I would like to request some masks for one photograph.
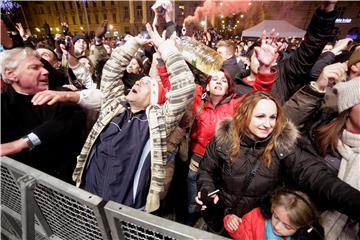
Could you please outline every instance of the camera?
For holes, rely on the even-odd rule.
[[[68,51],[69,50],[71,45],[71,41],[70,37],[66,36],[64,41],[65,49]]]

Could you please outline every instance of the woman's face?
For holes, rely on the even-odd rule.
[[[358,105],[353,106],[350,112],[349,117],[347,120],[346,125],[346,129],[351,132],[354,133],[360,134],[360,104],[356,104]]]
[[[251,136],[254,140],[259,140],[263,139],[267,137],[273,132],[275,124],[276,124],[277,112],[277,107],[274,101],[267,99],[261,99],[256,105],[254,109],[252,114],[250,123],[248,128]]]
[[[283,237],[293,236],[298,229],[298,228],[292,225],[290,221],[286,210],[283,206],[274,206],[272,210],[272,214],[271,223],[274,231],[276,235]]]
[[[210,95],[221,96],[225,96],[228,92],[228,90],[229,86],[226,78],[225,77],[224,72],[219,71],[219,72],[216,73],[212,75],[210,82],[208,84],[206,89],[210,92]]]
[[[137,60],[133,58],[130,62],[126,69],[128,73],[132,73],[137,74],[141,71],[140,65],[138,64]]]

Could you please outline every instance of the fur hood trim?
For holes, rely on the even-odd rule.
[[[292,121],[287,120],[284,127],[282,132],[278,138],[276,143],[275,144],[275,148],[280,150],[280,149],[288,152],[294,149],[296,145],[296,143],[299,137],[299,132],[295,125],[291,122]],[[216,142],[217,140],[220,144],[228,142],[231,138],[231,136],[230,131],[233,123],[233,119],[231,118],[227,118],[217,124],[216,132],[215,134]]]

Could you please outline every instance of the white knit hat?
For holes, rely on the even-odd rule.
[[[338,99],[338,111],[341,112],[350,108],[358,104],[360,104],[360,76],[345,82],[341,82],[337,83],[334,87],[337,91]]]

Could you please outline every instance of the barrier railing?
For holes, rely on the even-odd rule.
[[[44,239],[65,240],[93,240],[102,239],[107,240],[130,239],[226,239],[216,235],[133,209],[111,201],[106,202],[101,198],[35,169],[25,165],[7,157],[1,157],[1,236],[8,239],[40,240]]]

